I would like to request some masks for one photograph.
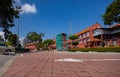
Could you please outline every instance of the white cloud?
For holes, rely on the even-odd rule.
[[[20,13],[36,13],[37,11],[35,4],[33,4],[31,5],[26,3],[26,5],[25,3],[22,7],[22,12]]]

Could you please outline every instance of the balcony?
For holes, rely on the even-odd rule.
[[[101,29],[97,29],[93,31],[93,36],[97,36],[102,34],[103,30]]]
[[[107,28],[99,28],[101,29],[97,29],[93,31],[93,36],[97,36],[103,34],[112,34],[112,33],[111,29]]]

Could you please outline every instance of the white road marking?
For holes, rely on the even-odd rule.
[[[59,61],[72,62],[80,62],[93,61],[120,61],[120,59],[79,59],[69,58],[66,58],[62,59],[57,59],[53,61]]]
[[[85,61],[116,61],[120,60],[120,59],[89,59],[87,60]]]
[[[67,58],[63,59],[58,59],[53,61],[60,61],[73,62],[82,62],[82,60],[71,58]]]

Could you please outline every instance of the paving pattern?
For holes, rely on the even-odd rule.
[[[120,77],[120,53],[105,53],[107,54],[101,53],[102,54],[94,53],[69,53],[47,52],[40,52],[36,53],[29,53],[17,56],[13,63],[12,64],[6,72],[3,77]]]

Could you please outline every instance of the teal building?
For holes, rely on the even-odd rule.
[[[66,50],[68,46],[67,41],[67,34],[63,33],[59,34],[56,36],[56,49],[59,50]]]

